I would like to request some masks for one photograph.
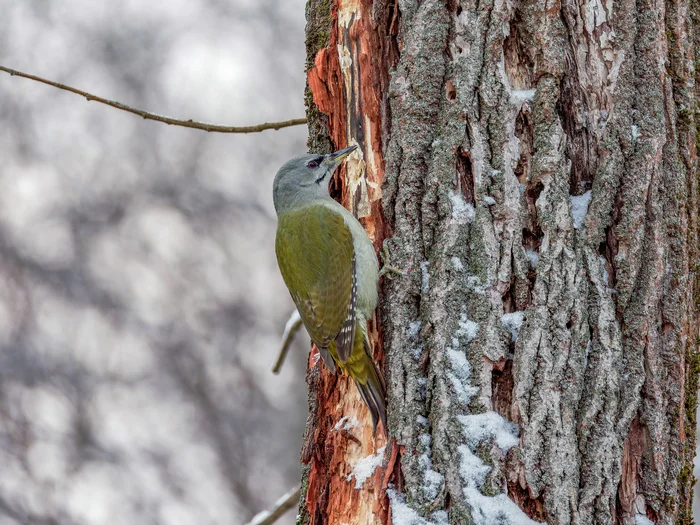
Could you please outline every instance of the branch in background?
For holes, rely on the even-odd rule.
[[[302,321],[297,309],[295,309],[286,324],[282,337],[282,344],[277,359],[273,368],[273,373],[278,374],[282,366],[289,348],[296,334],[302,325]]]
[[[144,119],[158,121],[166,124],[203,130],[208,132],[229,133],[253,133],[271,129],[278,130],[282,128],[306,124],[307,118],[301,118],[278,122],[273,122],[250,126],[223,126],[191,120],[180,120],[148,112],[128,106],[124,104],[99,97],[78,89],[33,75],[0,66],[0,70],[12,75],[32,80],[83,96],[89,101],[94,101],[140,116]]]
[[[300,497],[300,487],[296,486],[277,500],[272,509],[263,511],[257,514],[247,525],[270,525],[276,521],[287,511],[297,505]]]

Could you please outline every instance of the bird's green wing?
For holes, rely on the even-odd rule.
[[[311,205],[298,210],[282,213],[279,218],[276,240],[276,253],[280,271],[313,342],[320,348],[325,349],[334,341],[341,362],[346,362],[353,348],[355,327],[356,285],[355,259],[352,235],[341,214],[323,205]]]

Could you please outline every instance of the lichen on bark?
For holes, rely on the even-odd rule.
[[[394,232],[391,246],[412,271],[411,277],[389,285],[383,302],[389,375],[393,378],[392,419],[401,442],[410,450],[422,435],[411,421],[420,414],[431,420],[433,467],[444,477],[451,522],[473,518],[474,506],[463,495],[456,448],[464,438],[452,421],[459,414],[498,410],[521,426],[519,460],[506,466],[497,451],[488,463],[508,479],[511,496],[533,517],[555,523],[633,523],[638,513],[666,523],[688,508],[688,497],[672,498],[668,494],[688,494],[689,482],[681,489],[677,484],[695,439],[681,429],[691,423],[683,406],[685,382],[698,371],[685,363],[687,348],[696,348],[687,335],[697,331],[697,308],[692,306],[688,269],[696,251],[697,229],[687,224],[699,205],[692,189],[695,174],[694,127],[684,124],[685,140],[677,137],[677,118],[691,118],[683,109],[697,104],[688,88],[687,47],[672,49],[671,72],[682,80],[676,89],[659,62],[669,21],[654,15],[660,6],[623,3],[592,14],[593,6],[554,5],[554,10],[535,0],[519,3],[401,2],[403,52],[392,80],[392,131],[387,154],[384,206]],[[446,350],[455,346],[469,357],[476,394],[465,407],[451,387]],[[405,496],[419,513],[426,503],[421,497],[420,454],[402,457]],[[474,220],[452,231],[448,192],[462,192],[474,207]],[[516,308],[525,310],[525,322],[514,344],[504,334],[499,319]],[[451,345],[463,314],[480,325],[476,340]],[[571,217],[572,198],[590,191],[593,198],[580,228]],[[623,472],[625,449],[638,445],[643,458]],[[676,42],[683,42],[687,30],[682,19],[671,17]],[[512,391],[503,390],[505,363],[512,358]],[[412,322],[421,326],[420,339],[404,334]],[[421,289],[420,262],[429,282],[427,289]],[[473,178],[465,194],[460,176]],[[668,3],[669,9],[682,12],[684,4]],[[537,267],[529,267],[534,252]]]

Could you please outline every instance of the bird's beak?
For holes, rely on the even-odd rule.
[[[357,144],[349,147],[339,150],[328,155],[328,159],[333,166],[336,167],[341,164],[343,160],[347,158],[356,148],[357,150]]]

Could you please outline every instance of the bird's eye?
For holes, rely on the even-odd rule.
[[[308,162],[307,167],[311,169],[314,169],[318,167],[319,165],[319,164],[316,160],[312,160]]]

